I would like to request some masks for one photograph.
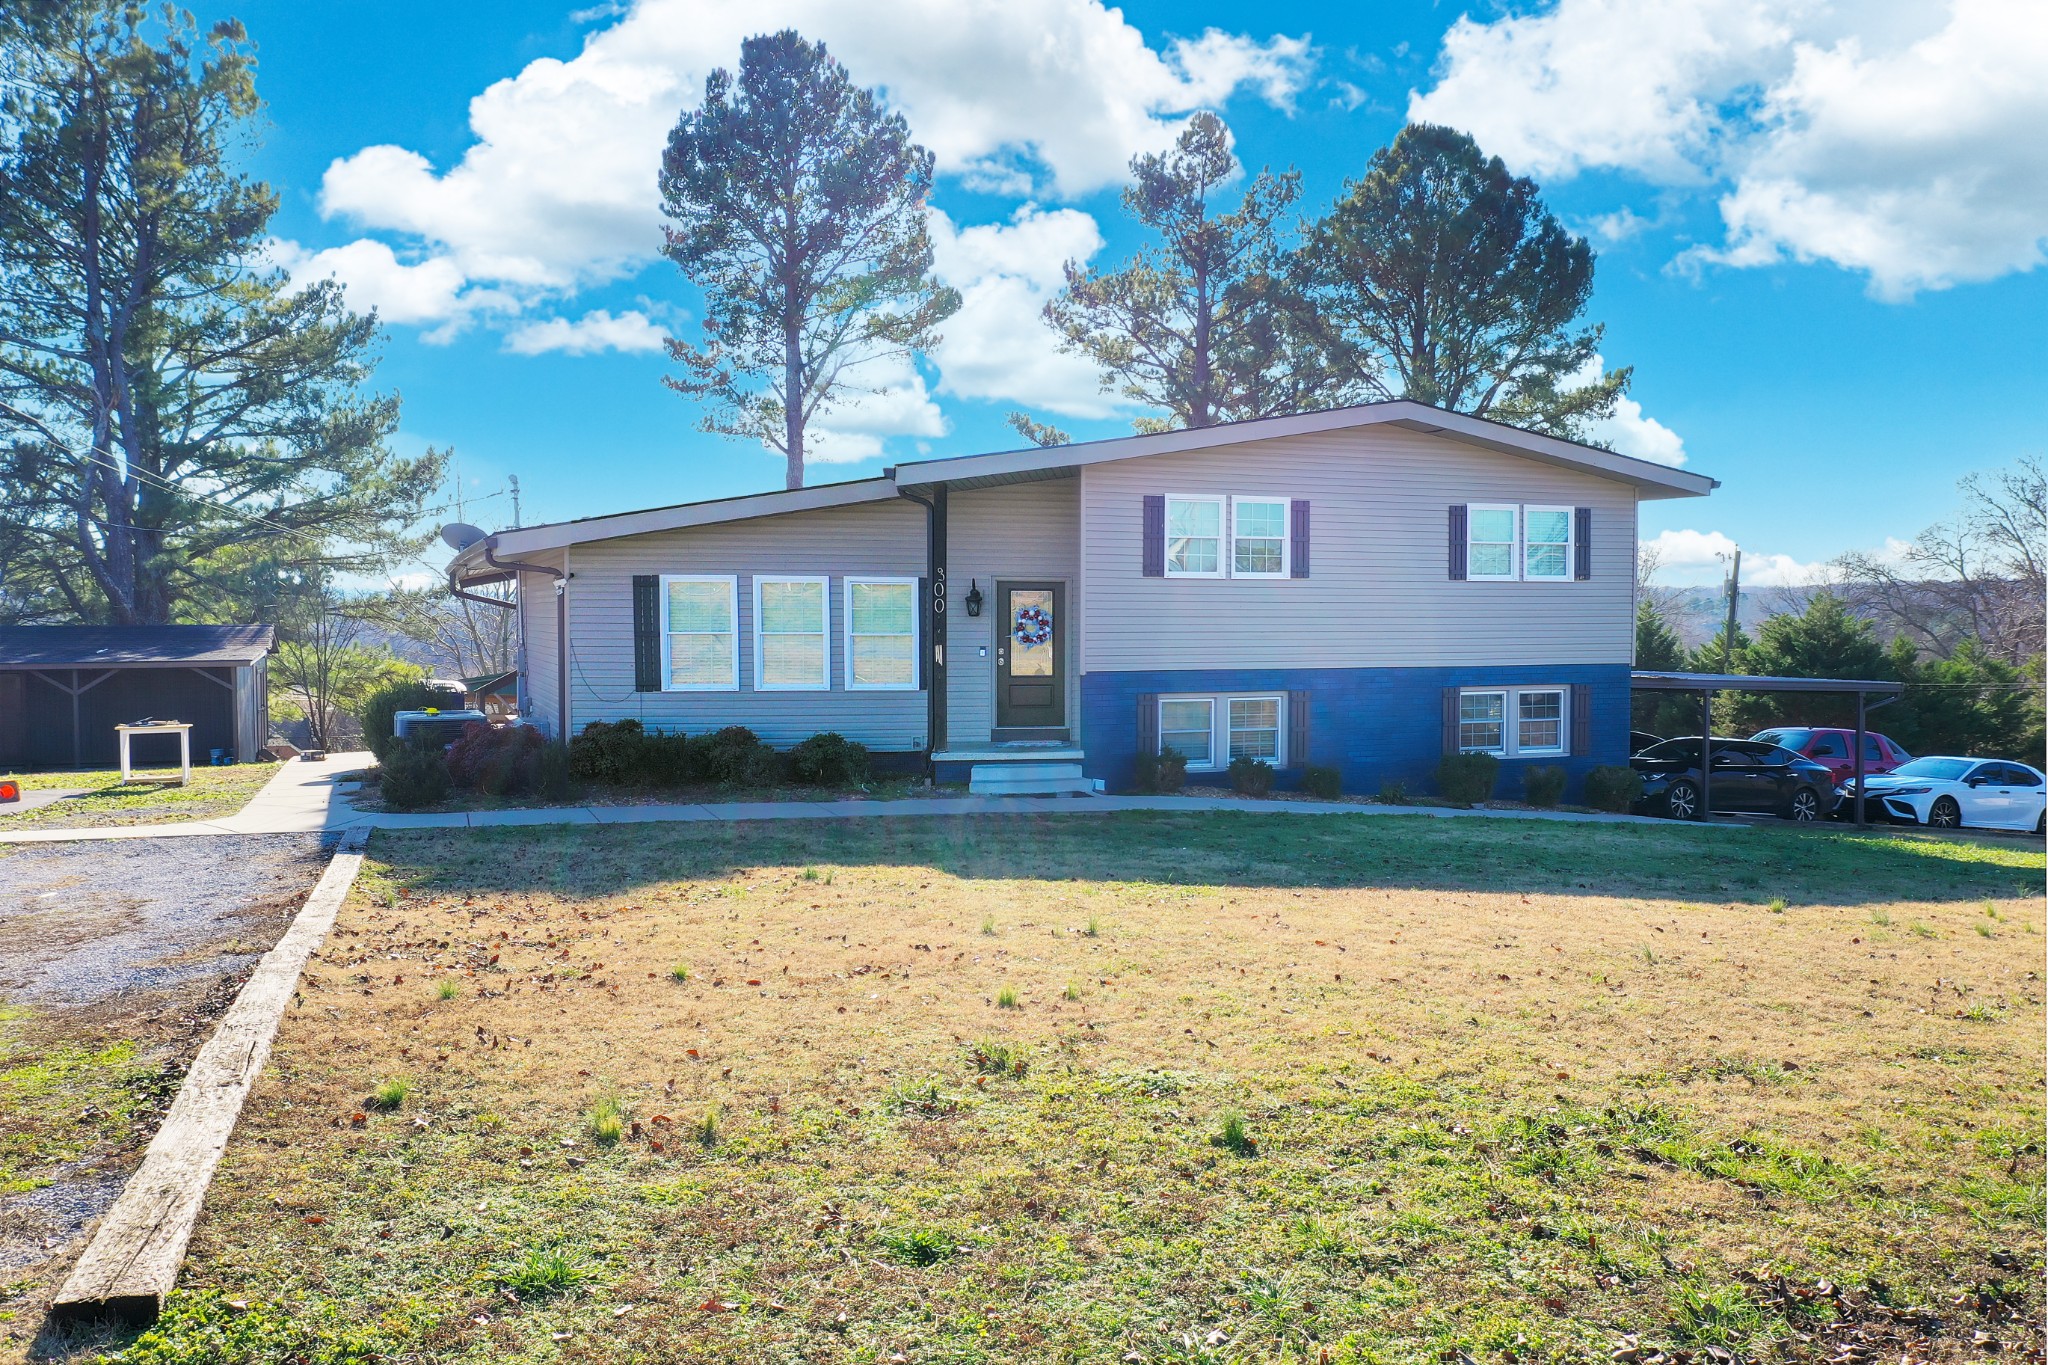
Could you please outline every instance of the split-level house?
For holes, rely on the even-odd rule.
[[[1238,755],[1271,761],[1286,788],[1311,764],[1337,767],[1347,790],[1374,791],[1390,780],[1424,792],[1443,753],[1484,749],[1505,761],[1504,791],[1520,790],[1516,767],[1559,763],[1577,780],[1592,765],[1626,762],[1639,500],[1706,495],[1716,482],[1702,475],[1404,400],[1161,434],[899,464],[874,478],[500,531],[461,550],[450,567],[451,587],[516,582],[521,713],[552,734],[624,718],[691,733],[744,724],[778,747],[830,730],[869,746],[880,762],[921,767],[987,791],[1129,787],[1137,754],[1169,746],[1187,757],[1191,782],[1218,781]]]

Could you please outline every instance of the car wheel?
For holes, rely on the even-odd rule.
[[[1666,813],[1671,819],[1688,820],[1698,819],[1700,811],[1699,789],[1689,781],[1681,779],[1670,784],[1667,790],[1665,800]]]
[[[2048,834],[2048,810],[2044,810],[2043,814],[2038,817],[2034,832],[2037,837]]]
[[[1788,818],[1796,822],[1812,822],[1819,818],[1819,800],[1812,788],[1800,787],[1792,796],[1787,812]]]
[[[1942,796],[1935,801],[1929,811],[1928,823],[1931,827],[1944,828],[1957,828],[1962,824],[1959,804],[1952,797]]]

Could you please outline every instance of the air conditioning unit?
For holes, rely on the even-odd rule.
[[[401,710],[394,714],[394,733],[397,738],[408,740],[421,739],[444,746],[453,743],[460,738],[464,728],[470,722],[489,724],[483,711],[472,709],[438,710]]]

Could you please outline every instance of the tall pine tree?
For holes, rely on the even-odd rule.
[[[958,294],[934,281],[925,207],[933,176],[933,154],[913,142],[903,116],[886,111],[875,91],[856,86],[824,47],[788,30],[744,40],[738,77],[721,68],[710,75],[701,107],[684,112],[668,141],[659,176],[664,213],[677,224],[667,230],[664,252],[704,294],[702,344],[670,339],[667,347],[686,372],[666,381],[682,393],[712,401],[702,429],[758,440],[785,456],[787,488],[803,486],[810,426],[852,395],[884,391],[885,383],[861,378],[937,344],[936,326],[960,307]]]
[[[1595,358],[1603,328],[1581,323],[1593,289],[1594,253],[1548,211],[1533,180],[1514,176],[1463,132],[1431,125],[1410,125],[1373,156],[1366,172],[1310,231],[1300,257],[1331,361],[1359,397],[1407,398],[1568,438],[1585,439],[1591,423],[1610,414],[1629,384],[1629,369],[1609,371],[1588,383],[1574,380]]]
[[[1227,127],[1212,113],[1195,114],[1168,152],[1136,156],[1122,201],[1127,212],[1156,238],[1115,269],[1098,272],[1069,261],[1063,292],[1045,306],[1044,317],[1063,338],[1063,348],[1095,361],[1104,389],[1156,410],[1138,423],[1141,430],[1192,428],[1311,409],[1331,402],[1337,386],[1306,317],[1279,234],[1281,220],[1299,196],[1299,173],[1260,171],[1231,205],[1221,200],[1239,173]]]
[[[276,194],[239,171],[235,158],[258,108],[242,27],[229,20],[202,36],[175,10],[153,20],[121,0],[49,0],[0,12],[0,504],[0,561],[9,571],[8,617],[161,624],[200,611],[236,614],[280,574],[376,570],[425,543],[417,525],[439,480],[440,455],[401,460],[386,447],[398,419],[397,401],[365,396],[376,320],[351,314],[332,282],[299,291],[262,261]]]

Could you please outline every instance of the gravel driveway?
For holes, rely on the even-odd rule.
[[[98,1003],[130,992],[162,990],[202,976],[219,976],[244,970],[273,944],[326,864],[319,834],[122,840],[0,846],[0,998],[41,1007]]]
[[[0,1071],[18,1079],[0,1087],[0,1361],[29,1350],[47,1300],[94,1222],[117,1197],[195,1053],[254,966],[294,918],[328,861],[319,834],[216,836],[0,845]]]

